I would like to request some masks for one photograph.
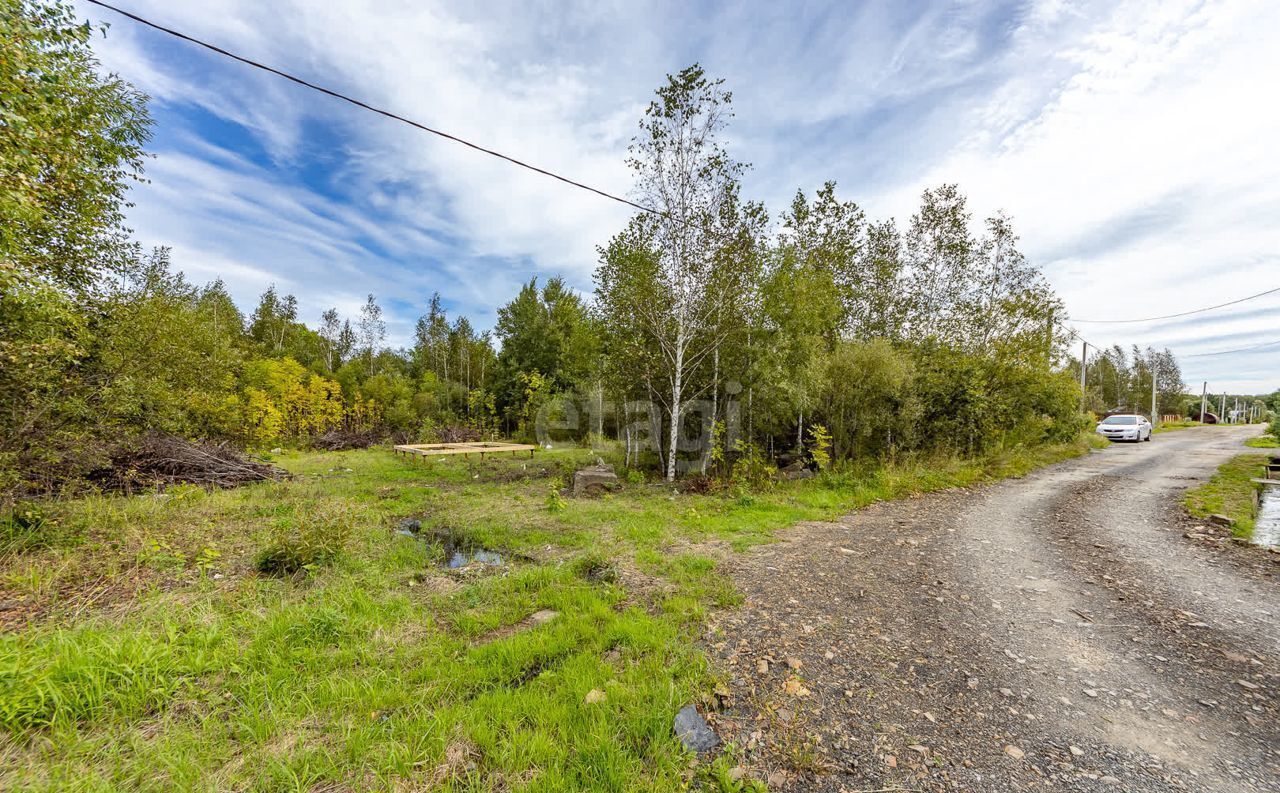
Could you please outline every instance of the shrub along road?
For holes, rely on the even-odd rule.
[[[1154,443],[1119,446],[1047,468],[1022,479],[873,506],[834,523],[803,523],[778,542],[729,559],[730,570],[747,597],[743,609],[722,613],[708,640],[730,672],[729,707],[716,725],[772,790],[1019,790],[1023,789],[1259,791],[1280,789],[1280,675],[1273,664],[1280,653],[1280,560],[1273,553],[1231,545],[1213,549],[1183,537],[1198,523],[1184,517],[1179,494],[1239,452],[1254,428],[1199,428],[1159,436]]]

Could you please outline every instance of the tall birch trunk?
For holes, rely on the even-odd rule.
[[[677,446],[680,429],[680,421],[682,406],[682,396],[684,352],[684,335],[682,331],[677,336],[675,348],[675,363],[672,384],[671,419],[668,454],[666,464],[666,480],[670,482],[674,481],[676,473]]]

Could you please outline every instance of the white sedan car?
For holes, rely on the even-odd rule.
[[[1144,416],[1132,414],[1111,415],[1099,423],[1095,429],[1098,433],[1111,440],[1127,440],[1137,442],[1151,440],[1152,430],[1152,425]]]

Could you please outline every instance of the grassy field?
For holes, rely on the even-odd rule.
[[[1224,515],[1234,520],[1233,534],[1243,538],[1251,538],[1255,520],[1255,500],[1261,486],[1253,483],[1252,479],[1263,475],[1268,455],[1255,453],[1239,455],[1220,466],[1214,476],[1204,484],[1190,490],[1184,496],[1184,504],[1194,517],[1204,518],[1212,514]]]
[[[42,516],[6,525],[0,569],[0,790],[673,790],[701,777],[714,789],[742,789],[706,763],[696,767],[671,733],[673,715],[688,702],[706,703],[718,677],[699,647],[707,611],[733,607],[741,596],[720,569],[723,557],[771,540],[778,530],[801,520],[828,518],[878,500],[1024,473],[1037,466],[1085,452],[1098,438],[1072,444],[974,461],[919,462],[778,485],[763,492],[681,493],[666,484],[630,480],[621,491],[595,499],[569,499],[557,492],[572,471],[595,458],[587,449],[540,452],[536,459],[409,463],[384,450],[283,454],[276,460],[294,475],[286,481],[215,492],[180,486],[159,494],[84,498],[45,505]],[[442,566],[441,536],[481,545],[504,555],[504,565]],[[396,533],[404,518],[421,520],[416,536]]]
[[[1253,448],[1280,448],[1280,440],[1271,435],[1264,435],[1249,439],[1245,442],[1245,446]]]

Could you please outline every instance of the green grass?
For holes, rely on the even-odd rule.
[[[683,494],[665,483],[629,484],[619,494],[549,506],[550,484],[595,458],[588,450],[541,451],[536,459],[410,463],[384,450],[283,454],[278,461],[295,475],[292,480],[212,493],[190,487],[135,497],[101,496],[45,505],[40,524],[25,527],[0,558],[0,598],[20,603],[27,619],[0,636],[0,790],[309,790],[318,788],[484,790],[673,790],[689,785],[689,761],[670,731],[675,711],[709,693],[719,677],[698,646],[708,612],[737,606],[742,596],[722,569],[723,557],[765,542],[796,521],[830,518],[874,501],[1016,475],[1086,451],[1100,440],[1091,436],[1062,446],[1012,451],[980,461],[930,460],[837,473],[752,493]],[[458,575],[441,569],[439,546],[395,533],[400,518],[419,517],[424,531],[445,530],[506,553],[511,565]],[[559,616],[536,626],[524,620],[546,608]],[[606,693],[602,702],[583,702],[593,688]]]
[[[1160,433],[1201,426],[1213,426],[1211,425],[1203,425],[1201,422],[1187,419],[1176,420],[1178,421],[1166,422],[1161,422],[1153,429],[1153,433]]]
[[[1271,435],[1263,435],[1246,440],[1244,445],[1253,448],[1280,448],[1280,440]]]
[[[1184,503],[1191,515],[1202,519],[1212,514],[1220,514],[1235,520],[1233,534],[1246,539],[1252,536],[1256,513],[1256,498],[1261,486],[1250,480],[1263,476],[1268,457],[1263,454],[1246,454],[1237,456],[1220,466],[1215,474],[1206,483],[1190,490],[1184,496]]]

